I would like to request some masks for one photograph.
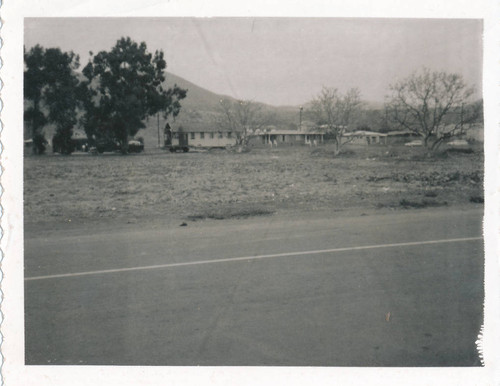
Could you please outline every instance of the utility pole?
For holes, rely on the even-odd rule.
[[[302,131],[302,114],[303,108],[304,107],[300,106],[299,113],[299,131]]]
[[[159,115],[159,111],[157,114],[157,121],[158,137],[158,148],[160,148],[161,147],[160,142],[160,130]]]

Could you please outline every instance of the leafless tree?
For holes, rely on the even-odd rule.
[[[236,136],[236,144],[240,150],[247,148],[250,138],[255,132],[266,124],[267,120],[262,108],[259,104],[249,101],[241,100],[233,101],[225,99],[221,99],[219,104],[220,106],[219,113],[216,124],[221,128],[228,131],[234,132]]]
[[[352,123],[353,119],[361,107],[361,100],[359,90],[355,88],[351,89],[344,94],[339,93],[337,89],[331,88],[323,87],[322,91],[312,102],[312,107],[311,112],[318,125],[322,126],[326,126],[328,134],[333,137],[335,144],[335,149],[334,154],[338,155],[342,149],[342,146],[351,141],[344,135]]]
[[[472,124],[478,122],[482,113],[482,102],[472,104],[470,100],[475,90],[467,86],[462,76],[458,74],[451,74],[443,72],[432,72],[425,67],[421,72],[416,72],[404,79],[390,86],[391,94],[386,106],[392,120],[417,135],[422,136],[425,147],[435,151],[444,141],[452,137],[465,134]]]

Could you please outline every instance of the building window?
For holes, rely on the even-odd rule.
[[[285,142],[285,135],[282,135],[282,142]]]
[[[204,132],[200,132],[200,139],[204,139],[205,137],[205,133]]]
[[[232,138],[232,132],[228,132],[227,134],[227,138]]]
[[[223,138],[223,133],[222,132],[218,132],[218,138]]]
[[[195,134],[193,131],[191,134],[190,132],[190,137],[191,139],[195,139]]]
[[[212,131],[210,134],[210,138],[213,139],[214,138],[214,134]]]

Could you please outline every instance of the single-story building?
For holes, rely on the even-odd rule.
[[[324,142],[324,132],[316,130],[306,131],[273,129],[268,131],[266,130],[257,131],[253,136],[259,139],[255,142],[267,145],[273,145],[277,146],[281,144],[286,145],[316,145]]]
[[[344,133],[343,135],[350,143],[357,144],[369,145],[374,144],[387,144],[387,134],[383,133],[367,131],[356,131],[352,132]]]
[[[165,130],[165,135],[164,142],[167,147],[174,143],[178,143],[181,138],[183,146],[204,148],[202,147],[212,148],[232,146],[236,144],[238,133],[233,131],[216,127],[213,125],[198,123],[190,123],[189,125],[183,126],[179,126],[170,130]]]
[[[391,131],[387,132],[387,134],[386,143],[391,144],[402,144],[406,143],[415,139],[419,139],[422,137],[409,130],[405,129],[406,130],[401,130]]]
[[[466,134],[466,138],[470,141],[471,140],[482,142],[484,142],[484,124],[482,123],[471,124],[470,126],[467,130]]]
[[[183,146],[192,147],[209,148],[226,147],[235,145],[240,134],[239,132],[221,128],[214,125],[199,123],[191,123],[165,131],[165,146],[170,146],[173,144],[182,142]],[[284,130],[278,129],[274,127],[265,127],[267,128],[257,130],[250,135],[250,145],[273,145],[278,146],[279,144],[298,145],[302,144],[310,145],[319,144],[324,142],[324,132],[316,130],[312,131]]]
[[[463,133],[458,135],[459,138],[475,141],[484,142],[484,123],[474,123],[472,124],[468,124],[464,125]],[[453,131],[456,125],[451,124],[446,126],[439,132],[448,132]]]

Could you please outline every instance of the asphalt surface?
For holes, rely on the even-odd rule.
[[[482,211],[478,209],[417,210],[368,215],[324,213],[319,215],[271,216],[250,219],[192,222],[186,225],[149,223],[132,224],[128,227],[70,227],[48,232],[30,230],[25,232],[25,364],[145,365],[308,366],[479,366],[480,362],[475,343],[483,320],[483,270]]]

